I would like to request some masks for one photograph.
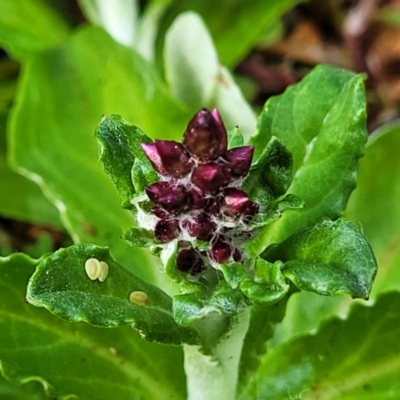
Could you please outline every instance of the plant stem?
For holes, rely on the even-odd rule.
[[[217,345],[212,349],[212,353],[206,355],[201,352],[200,346],[184,345],[184,352],[185,357],[184,364],[187,380],[188,400],[208,400],[212,399],[225,400],[231,400],[235,398],[241,352],[244,339],[248,328],[249,320],[249,313],[248,310],[239,315],[235,324],[230,331],[221,338]]]

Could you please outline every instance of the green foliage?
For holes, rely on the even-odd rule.
[[[324,217],[336,217],[342,213],[349,197],[356,184],[358,160],[363,155],[363,148],[367,138],[365,127],[365,101],[363,83],[363,77],[327,66],[319,66],[296,86],[289,87],[284,94],[270,99],[266,104],[258,122],[258,133],[252,140],[256,147],[256,154],[260,154],[271,137],[275,136],[284,143],[293,156],[293,180],[288,192],[298,195],[304,202],[305,206],[304,210],[286,213],[263,238],[262,245],[283,240],[300,228],[313,225]]]
[[[122,199],[122,206],[126,208],[132,207],[131,201],[135,193],[143,191],[143,188],[157,180],[157,176],[150,163],[141,149],[140,144],[151,142],[151,139],[137,128],[129,125],[127,122],[123,121],[121,117],[112,115],[103,118],[96,132],[97,138],[100,144],[100,158],[103,163],[105,172],[109,175],[116,187]]]
[[[110,257],[108,249],[90,245],[76,245],[69,248],[60,250],[40,262],[28,285],[27,300],[34,305],[44,307],[56,315],[73,322],[84,321],[94,326],[110,328],[130,324],[144,337],[149,340],[169,344],[180,344],[184,342],[194,342],[195,334],[190,330],[181,328],[174,321],[172,317],[172,302],[171,298],[155,286],[149,285],[120,266]],[[85,261],[92,258],[105,262],[109,269],[104,281],[91,280],[85,270]],[[142,305],[133,304],[130,300],[130,294],[137,291],[143,292],[147,297],[146,304]]]
[[[18,58],[26,59],[36,52],[42,51],[60,44],[67,36],[69,32],[69,28],[61,16],[50,5],[48,1],[42,0],[27,3],[22,0],[3,0],[0,6],[0,41],[12,55]]]
[[[5,0],[0,3],[0,43],[22,66],[18,83],[0,80],[1,104],[9,104],[16,89],[13,109],[0,108],[0,176],[1,182],[0,215],[62,228],[79,244],[33,259],[19,253],[0,259],[0,399],[198,399],[217,395],[220,400],[242,399],[256,398],[269,399],[394,399],[400,397],[397,335],[399,293],[381,294],[399,286],[399,167],[395,162],[399,144],[398,125],[391,125],[366,141],[363,76],[321,65],[297,84],[267,102],[257,122],[253,113],[224,64],[231,67],[262,37],[275,35],[282,13],[299,1],[216,1],[211,8],[207,1],[149,1],[140,15],[137,1],[124,13],[115,1],[113,13],[105,13],[101,1],[80,0],[89,22],[75,30],[48,0],[29,2]],[[144,210],[150,207],[143,189],[158,179],[139,144],[154,139],[179,140],[191,115],[201,107],[218,107],[229,131],[229,148],[255,144],[254,162],[241,187],[260,205],[260,213],[251,221],[254,237],[246,243],[245,260],[218,265],[212,274],[199,277],[179,272],[175,263],[178,247],[177,239],[165,245],[154,241],[154,231],[140,227],[139,203]],[[372,294],[376,302],[368,307],[355,303],[345,320],[334,317],[349,310],[350,296],[368,298],[377,267],[368,238],[382,267]],[[91,257],[107,263],[109,269],[106,279],[90,279],[84,265]],[[200,251],[208,251],[207,243],[198,240],[192,245]],[[123,38],[122,27],[130,27]]]
[[[42,308],[33,307],[24,301],[27,284],[36,264],[43,260],[34,260],[20,254],[15,254],[9,257],[0,258],[0,301],[2,305],[0,312],[0,329],[1,333],[0,348],[1,360],[4,374],[13,382],[29,381],[30,377],[40,377],[49,383],[54,389],[54,394],[61,397],[73,393],[82,400],[104,400],[112,398],[140,398],[153,399],[168,398],[185,399],[185,393],[182,352],[180,348],[160,345],[145,341],[129,326],[113,329],[103,329],[95,328],[87,324],[66,322],[52,315]],[[13,394],[22,391],[14,383]],[[11,390],[9,383],[6,390]],[[163,357],[158,357],[162,351]]]
[[[395,162],[397,155],[396,151],[400,143],[399,133],[400,129],[399,123],[395,123],[381,129],[370,137],[364,158],[360,162],[360,168],[357,188],[352,195],[345,215],[355,221],[361,221],[364,233],[370,242],[376,254],[379,264],[383,267],[378,270],[376,285],[373,294],[377,294],[382,291],[393,290],[398,290],[400,253],[399,229],[400,221],[399,205],[400,201],[400,187],[397,183],[400,178],[400,165]]]
[[[311,291],[325,295],[332,295],[347,293],[354,297],[368,298],[377,269],[376,261],[369,244],[358,227],[342,218],[335,221],[325,220],[311,228],[302,229],[281,243],[269,246],[260,256],[271,262],[277,260],[284,261],[283,274],[301,289]]]
[[[346,400],[365,399],[394,399],[399,397],[400,391],[398,376],[400,371],[398,334],[399,326],[398,322],[400,297],[398,293],[391,293],[381,297],[375,305],[367,307],[359,304],[353,306],[350,314],[346,320],[334,318],[322,326],[317,334],[302,336],[277,347],[264,358],[260,367],[241,389],[238,399],[263,398],[274,400],[287,399],[289,394],[293,399],[300,396],[311,399],[342,399]]]

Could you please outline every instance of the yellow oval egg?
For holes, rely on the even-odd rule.
[[[98,276],[98,280],[101,282],[104,282],[108,274],[109,268],[108,264],[106,262],[102,261],[100,261],[100,268]]]
[[[95,258],[90,258],[86,260],[85,265],[85,270],[87,275],[91,280],[95,280],[98,278],[100,271],[100,262]]]
[[[148,296],[145,292],[139,291],[132,291],[134,292],[130,293],[129,299],[131,303],[142,306],[146,305],[148,301]]]

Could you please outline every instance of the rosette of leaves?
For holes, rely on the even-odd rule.
[[[146,247],[158,257],[168,276],[180,284],[180,293],[171,298],[160,289],[140,280],[115,263],[105,249],[82,245],[63,250],[40,263],[28,289],[28,300],[70,320],[83,320],[99,326],[115,326],[130,323],[147,339],[169,344],[201,343],[207,317],[219,315],[227,322],[219,334],[228,327],[230,319],[253,305],[269,306],[285,298],[292,290],[305,290],[327,295],[346,293],[353,297],[368,298],[376,270],[376,262],[371,249],[360,228],[339,216],[355,183],[357,162],[366,139],[362,78],[343,71],[336,75],[345,88],[335,96],[341,97],[330,110],[327,102],[326,109],[318,118],[302,121],[298,128],[285,112],[293,100],[329,72],[323,67],[310,75],[309,80],[291,89],[283,96],[272,99],[260,115],[257,135],[252,138],[255,146],[245,145],[238,127],[228,132],[217,110],[201,109],[189,122],[183,134],[182,142],[159,140],[152,141],[146,134],[117,115],[103,116],[96,133],[100,146],[100,157],[105,169],[119,192],[123,207],[132,211],[136,224],[122,235],[130,245]],[[84,273],[85,260],[94,257],[109,264],[111,272],[105,282],[91,281]],[[339,119],[347,133],[337,140],[327,137]],[[146,300],[140,304],[131,303],[130,292],[142,292]],[[73,266],[76,279],[63,269],[65,262]],[[58,267],[63,280],[48,272]],[[334,164],[322,165],[315,171],[314,165],[326,160]],[[344,177],[331,177],[340,167]],[[341,86],[335,81],[329,89],[333,92]],[[343,117],[352,108],[357,111],[354,115]],[[306,187],[317,182],[320,187]],[[338,143],[340,138],[348,148]],[[70,293],[79,290],[79,296]],[[325,186],[331,181],[332,189]]]

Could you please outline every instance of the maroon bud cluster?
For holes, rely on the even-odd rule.
[[[202,109],[192,119],[187,126],[182,142],[157,140],[153,143],[143,143],[141,147],[154,168],[160,176],[160,181],[145,188],[147,195],[154,204],[152,212],[158,219],[154,228],[155,237],[164,244],[178,238],[179,248],[176,264],[180,271],[195,274],[199,273],[212,263],[221,264],[230,260],[241,261],[240,243],[251,235],[246,226],[258,211],[259,206],[250,200],[246,193],[239,188],[250,168],[254,150],[254,146],[244,146],[227,150],[227,133],[218,111]],[[191,245],[194,240],[209,242],[209,251],[199,251]]]

